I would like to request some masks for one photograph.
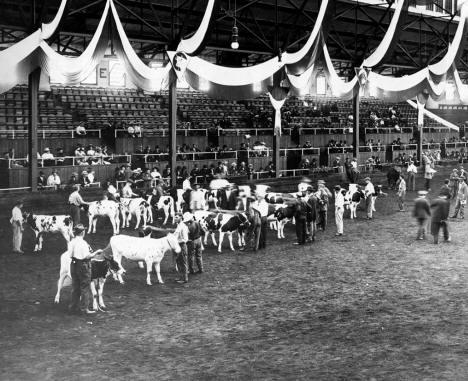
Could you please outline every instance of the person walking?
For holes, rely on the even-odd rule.
[[[10,222],[12,226],[13,236],[13,253],[20,254],[25,253],[21,249],[22,244],[23,224],[23,217],[21,209],[23,206],[23,200],[18,200],[15,204],[12,210],[12,216]]]
[[[191,217],[191,213],[186,213],[184,218],[179,212],[175,217],[175,221],[177,225],[176,229],[174,233],[176,237],[181,248],[181,252],[179,254],[176,259],[177,267],[182,277],[177,280],[178,283],[187,283],[188,279],[187,246],[189,230],[186,222],[190,222],[189,221]]]
[[[408,165],[407,172],[408,179],[407,183],[409,190],[414,191],[415,191],[415,180],[417,172],[417,168],[414,163],[413,160],[410,160]]]
[[[188,229],[188,242],[187,246],[188,252],[188,269],[190,274],[195,274],[195,261],[198,268],[198,273],[203,273],[202,245],[201,241],[201,237],[204,233],[202,228],[199,222],[194,220],[194,216],[188,212],[184,214],[184,221],[187,221]]]
[[[402,174],[401,173],[398,181],[397,184],[398,189],[397,190],[398,202],[399,210],[400,212],[404,212],[406,192],[406,183]]]
[[[439,232],[442,227],[444,239],[447,242],[451,240],[450,238],[447,221],[449,216],[450,203],[449,199],[450,195],[446,192],[442,192],[436,199],[432,201],[431,206],[431,212],[432,217],[431,222],[431,233],[434,238],[434,244],[439,244]]]
[[[340,185],[336,185],[334,188],[335,194],[335,220],[337,231],[336,236],[342,236],[343,234],[343,224],[344,204],[345,202],[343,192],[342,194],[342,189]]]
[[[68,310],[72,313],[81,312],[87,315],[91,315],[97,312],[89,309],[91,297],[90,285],[91,281],[91,265],[90,260],[97,254],[101,253],[103,250],[92,251],[88,243],[84,240],[85,230],[84,226],[80,224],[75,225],[74,233],[75,237],[71,241],[68,248],[71,259],[70,271],[72,282],[71,303]]]
[[[375,198],[374,200],[375,189],[369,177],[366,177],[364,180],[366,184],[364,190],[364,192],[366,203],[367,219],[373,219],[374,203]]]
[[[80,188],[81,187],[77,184],[72,187],[73,191],[70,195],[68,201],[68,202],[70,206],[70,214],[72,218],[74,226],[80,224],[81,220],[80,211],[80,207],[83,205],[89,205],[89,203],[84,201],[79,192]]]
[[[418,192],[418,196],[415,200],[413,213],[413,217],[415,217],[418,223],[417,240],[421,240],[425,239],[425,235],[427,222],[428,219],[431,215],[431,209],[430,204],[427,198],[427,191],[422,190]]]
[[[461,177],[460,179],[459,177],[459,182],[456,201],[455,208],[454,212],[451,218],[457,218],[457,217],[460,212],[460,218],[464,220],[464,209],[466,202],[468,198],[468,185],[467,185],[465,177]]]
[[[295,216],[296,229],[297,241],[294,245],[304,245],[306,241],[307,235],[306,225],[307,221],[307,217],[308,207],[307,202],[301,198],[297,200],[295,213],[294,218]]]

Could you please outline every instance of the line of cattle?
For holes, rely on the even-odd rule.
[[[121,216],[122,228],[129,227],[132,217],[136,219],[135,229],[153,222],[152,195],[146,199],[142,198],[122,199],[118,202],[109,200],[91,202],[86,209],[89,220],[88,233],[95,233],[97,217],[108,217],[112,225],[114,234],[106,248],[101,259],[92,261],[92,288],[94,309],[105,309],[102,295],[104,283],[109,270],[113,270],[114,278],[123,284],[122,275],[125,271],[122,265],[122,257],[138,262],[142,268],[142,262],[146,263],[147,275],[147,284],[151,285],[151,272],[155,269],[159,283],[163,283],[160,273],[160,263],[167,252],[180,253],[181,249],[175,236],[171,233],[162,238],[156,239],[149,237],[137,237],[119,234]],[[241,193],[235,210],[198,210],[193,213],[195,219],[199,221],[205,233],[204,244],[208,244],[208,236],[211,235],[213,244],[218,246],[218,251],[221,252],[224,236],[228,236],[230,249],[234,251],[233,234],[237,232],[239,245],[245,245],[245,234],[249,227],[249,219],[247,215],[249,207],[247,195]],[[267,193],[265,198],[269,204],[269,218],[270,228],[276,230],[278,239],[284,238],[284,227],[288,221],[294,221],[299,193],[280,194],[276,193]],[[35,251],[42,250],[43,234],[48,233],[61,233],[68,243],[73,236],[73,225],[70,215],[38,215],[28,214],[26,221],[36,233],[36,242]],[[182,190],[178,190],[178,200],[166,195],[161,197],[155,206],[163,211],[165,225],[171,215],[174,224],[175,211],[182,212],[185,206],[183,199],[187,200]],[[364,197],[363,192],[351,183],[349,190],[345,192],[346,203],[350,210],[350,217],[355,219],[357,206]],[[57,294],[55,298],[57,304],[60,299],[60,291],[70,280],[70,255],[66,251],[61,257],[61,266]],[[202,190],[205,194],[207,202],[217,207],[217,191]],[[216,243],[215,232],[219,233],[218,243]]]

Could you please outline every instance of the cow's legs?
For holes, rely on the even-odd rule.
[[[164,218],[163,224],[164,226],[167,222],[169,217],[169,206],[165,205],[163,206]]]
[[[146,260],[147,274],[147,279],[146,281],[147,285],[152,285],[151,280],[152,265],[153,265],[152,259],[148,259]]]
[[[229,232],[227,233],[230,246],[231,250],[234,251],[235,251],[233,244],[233,233],[231,232]]]
[[[284,228],[287,222],[287,220],[285,219],[281,221],[278,221],[278,237],[279,239],[283,239],[285,238],[284,233]]]
[[[143,228],[144,230],[147,226],[147,213],[146,209],[145,209],[142,214],[143,224]]]
[[[270,229],[273,230],[278,230],[278,222],[276,221],[270,221]]]
[[[158,280],[159,283],[162,284],[164,283],[161,277],[160,272],[160,262],[156,262],[158,263],[155,263],[155,267]]]
[[[60,293],[63,286],[64,281],[67,276],[66,274],[60,274],[59,281],[58,279],[57,286],[57,294],[56,294],[54,302],[58,304],[60,301]]]
[[[37,250],[34,251],[42,251],[43,241],[43,234],[39,234],[37,244],[36,243]]]
[[[238,231],[238,242],[239,246],[245,246],[245,240],[244,233]]]
[[[92,280],[90,284],[90,287],[93,299],[93,310],[96,311],[99,309],[98,302],[98,292],[96,289],[96,281],[99,281],[97,280]]]
[[[90,213],[88,216],[88,229],[87,234],[90,234],[92,230],[92,227],[93,217]]]
[[[106,307],[103,300],[103,291],[105,283],[106,278],[100,278],[98,281],[98,290],[97,288],[98,294],[98,302],[99,308],[101,311],[105,311],[103,309],[107,308]]]
[[[222,246],[224,238],[224,234],[226,233],[220,231],[219,235],[218,252],[221,252],[222,250]],[[212,233],[212,237],[214,237],[214,233]],[[216,245],[215,241],[213,239],[214,244]]]
[[[136,221],[135,230],[137,230],[140,224],[141,216],[141,212],[137,212],[135,215],[136,217]]]
[[[212,241],[214,246],[217,246],[216,238],[215,236],[215,232],[211,232],[210,234],[211,234]],[[221,238],[221,234],[220,237],[220,241],[222,240]]]
[[[97,217],[95,217],[92,222],[92,232],[95,233],[96,233],[97,219]]]

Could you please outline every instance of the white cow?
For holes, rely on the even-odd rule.
[[[104,200],[100,201],[91,202],[88,207],[88,214],[89,222],[88,233],[96,233],[97,218],[103,216],[108,217],[112,225],[114,235],[115,234],[119,234],[120,216],[119,218],[120,210],[120,206],[117,202],[109,200]]]
[[[145,261],[147,269],[147,284],[152,286],[151,279],[151,274],[154,263],[159,283],[163,283],[160,273],[160,263],[166,252],[173,250],[177,254],[181,252],[181,248],[174,234],[170,233],[166,237],[158,239],[154,239],[149,236],[143,238],[121,235],[111,237],[109,244],[104,250],[104,254],[110,249],[114,259],[119,265],[120,269],[124,272],[121,262],[123,257],[133,261]],[[118,281],[123,284],[123,280],[120,272],[117,276]]]
[[[65,215],[38,215],[28,214],[26,220],[27,224],[32,228],[35,233],[36,237],[36,242],[34,252],[41,251],[43,242],[43,235],[46,233],[61,233],[67,242],[68,243],[73,237],[73,222],[71,216]]]
[[[119,264],[111,258],[107,258],[103,256],[92,258],[91,263],[91,291],[93,295],[93,310],[99,310],[103,311],[106,307],[103,300],[103,291],[105,282],[110,270],[115,272],[119,270]],[[60,293],[63,287],[71,285],[71,274],[70,269],[71,261],[70,252],[67,251],[61,255],[60,262],[61,263],[60,268],[59,279],[57,283],[57,293],[55,297],[54,302],[58,304],[60,301]]]
[[[147,223],[148,212],[148,208],[149,204],[142,198],[121,198],[121,202],[120,204],[121,208],[122,220],[122,228],[129,227],[132,216],[135,216],[136,220],[135,230],[139,229],[140,221],[143,220],[143,228],[145,228]]]

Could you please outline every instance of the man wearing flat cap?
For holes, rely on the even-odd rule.
[[[89,203],[84,201],[79,193],[80,188],[81,187],[77,184],[72,187],[73,191],[70,195],[68,201],[68,202],[70,206],[70,214],[72,218],[74,226],[78,225],[80,222],[80,207],[83,205],[89,205]]]
[[[318,229],[325,231],[327,224],[327,217],[329,200],[332,196],[332,194],[325,185],[325,180],[317,180],[317,190],[316,194],[317,200],[317,208],[318,212],[316,225]]]
[[[427,198],[427,191],[422,190],[418,192],[418,196],[415,200],[413,213],[413,217],[415,217],[418,223],[418,227],[417,238],[419,240],[424,240],[425,236],[427,221],[431,215],[431,211],[430,204]]]
[[[449,197],[450,199],[450,192],[448,189],[447,191],[443,190],[436,199],[432,201],[431,206],[432,213],[431,226],[431,233],[434,238],[434,244],[439,244],[439,233],[440,229],[442,229],[445,242],[446,241],[450,241],[450,237],[448,229],[448,223],[450,204]]]

